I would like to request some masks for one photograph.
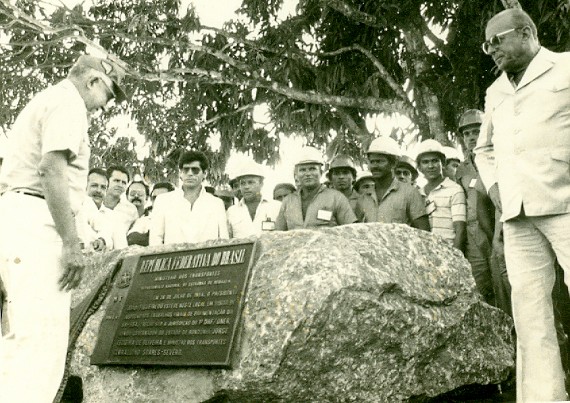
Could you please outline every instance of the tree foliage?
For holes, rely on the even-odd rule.
[[[492,61],[480,51],[486,21],[503,7],[505,2],[474,0],[442,0],[435,2],[424,0],[299,0],[296,15],[280,20],[276,18],[284,0],[243,0],[239,18],[220,29],[202,26],[193,9],[181,10],[180,0],[97,0],[89,9],[57,7],[51,12],[41,0],[19,0],[13,5],[1,0],[0,17],[0,52],[3,62],[0,66],[0,95],[5,102],[0,114],[0,127],[6,131],[32,94],[63,77],[75,58],[90,48],[102,48],[128,69],[127,89],[133,95],[130,104],[116,106],[95,120],[91,128],[95,163],[122,162],[141,167],[155,180],[171,172],[181,149],[194,148],[205,150],[214,161],[210,180],[223,182],[225,163],[231,150],[247,152],[260,162],[274,163],[279,156],[279,135],[302,134],[309,144],[327,148],[329,155],[344,151],[358,158],[372,138],[364,123],[369,114],[402,114],[410,119],[419,138],[436,138],[444,143],[452,139],[458,117],[465,108],[482,107],[485,89],[494,78]],[[570,49],[569,6],[565,0],[526,0],[519,3],[536,20],[543,45],[558,51]],[[132,140],[126,139],[109,144],[113,133],[104,123],[108,117],[120,113],[130,116],[151,144],[150,156],[143,161],[136,161]],[[268,106],[270,123],[255,122],[253,110],[261,105]]]

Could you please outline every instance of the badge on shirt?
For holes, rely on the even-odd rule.
[[[469,184],[469,188],[474,188],[477,182],[477,178],[473,178],[470,182]]]
[[[274,231],[275,229],[275,222],[271,221],[271,220],[269,217],[266,221],[262,221],[262,231]]]
[[[331,221],[332,217],[332,213],[331,211],[323,210],[318,210],[317,215],[317,219],[325,221]]]

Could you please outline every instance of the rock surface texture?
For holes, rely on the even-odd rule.
[[[135,402],[268,401],[391,402],[415,400],[440,395],[463,385],[497,383],[503,381],[514,364],[512,322],[504,313],[483,303],[476,293],[468,262],[442,238],[401,225],[358,224],[316,231],[306,230],[267,234],[260,237],[243,314],[237,357],[233,370],[181,368],[100,367],[89,364],[113,280],[117,275],[116,263],[129,254],[184,250],[190,245],[173,245],[156,248],[132,249],[94,259],[77,297],[67,373],[83,378],[84,402]]]

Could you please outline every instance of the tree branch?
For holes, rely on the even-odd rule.
[[[376,28],[383,28],[384,26],[380,23],[376,17],[356,9],[347,4],[341,0],[321,0],[321,4],[329,7],[342,14],[348,18],[368,26]]]

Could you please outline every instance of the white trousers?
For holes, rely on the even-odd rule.
[[[4,326],[0,340],[0,403],[22,402],[33,403],[52,402],[57,392],[64,372],[69,330],[70,293],[60,291],[57,282],[62,273],[61,266],[62,242],[56,231],[45,200],[31,196],[8,193],[0,197],[0,275],[7,291],[8,301],[6,309],[9,328]]]
[[[505,252],[508,275],[512,288],[512,306],[517,338],[517,402],[563,401],[567,399],[564,380],[564,375],[555,328],[552,298],[552,291],[555,280],[554,261],[556,257],[564,270],[565,283],[569,285],[570,273],[570,213],[560,215],[518,218],[504,223]]]

